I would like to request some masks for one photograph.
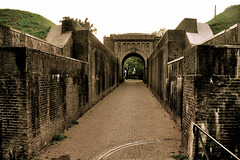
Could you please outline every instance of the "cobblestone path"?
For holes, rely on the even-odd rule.
[[[126,81],[107,96],[79,119],[77,124],[64,133],[67,137],[66,139],[43,150],[38,157],[40,159],[50,159],[59,157],[65,155],[73,160],[120,160],[161,160],[170,159],[171,155],[176,154],[180,149],[180,133],[179,129],[143,82],[137,81]]]

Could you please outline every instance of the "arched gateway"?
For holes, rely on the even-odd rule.
[[[123,65],[126,60],[130,57],[135,56],[140,58],[144,63],[145,68],[144,71],[143,80],[146,81],[147,73],[147,60],[150,54],[151,53],[158,42],[159,41],[159,37],[157,37],[154,35],[138,33],[132,33],[128,34],[121,34],[115,35],[117,34],[112,34],[108,37],[104,37],[104,45],[108,47],[113,53],[114,51],[115,56],[118,57],[119,67],[119,81],[122,82],[124,78],[124,72]]]

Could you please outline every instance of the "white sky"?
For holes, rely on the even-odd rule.
[[[72,18],[78,18],[84,21],[87,16],[89,20],[98,30],[96,36],[101,42],[104,35],[109,36],[110,34],[133,33],[151,33],[158,30],[160,28],[175,29],[180,22],[185,18],[196,18],[200,22],[205,23],[214,17],[214,6],[217,5],[217,14],[221,13],[226,8],[232,5],[240,4],[239,0],[163,0],[118,0],[120,1],[112,0],[42,0],[3,0],[0,4],[0,8],[19,9],[39,14],[58,24],[62,17],[69,16]]]

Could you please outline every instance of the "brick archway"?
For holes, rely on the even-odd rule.
[[[119,75],[120,81],[123,81],[124,80],[123,65],[126,60],[130,57],[135,56],[140,58],[144,63],[144,76],[143,81],[146,82],[147,74],[147,58],[148,58],[146,54],[141,50],[136,48],[133,48],[126,50],[123,52],[121,54],[119,58]]]

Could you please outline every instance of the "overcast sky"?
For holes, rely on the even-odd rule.
[[[239,0],[163,0],[111,0],[37,0],[3,0],[0,4],[0,8],[19,9],[39,14],[58,24],[62,17],[69,16],[72,18],[78,18],[84,21],[87,16],[89,20],[98,30],[96,35],[99,40],[102,41],[104,35],[109,36],[110,34],[133,33],[150,33],[157,30],[162,27],[168,29],[175,29],[180,22],[185,18],[196,18],[200,22],[205,23],[214,17],[214,6],[217,5],[217,14],[221,13],[226,8],[232,5],[240,4]]]

